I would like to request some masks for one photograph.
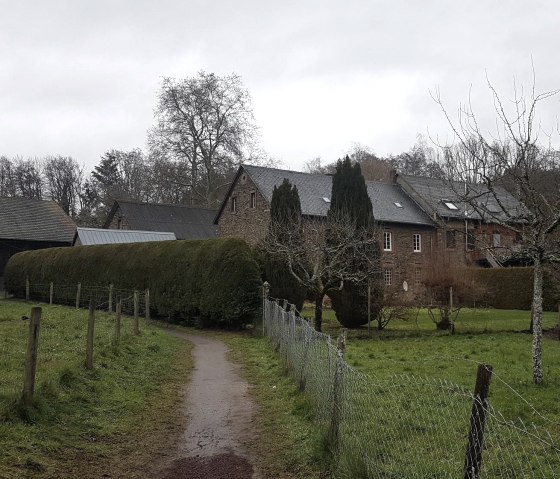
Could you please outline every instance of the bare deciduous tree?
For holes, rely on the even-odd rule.
[[[83,178],[83,170],[73,158],[60,156],[52,156],[45,159],[43,165],[43,169],[47,194],[53,201],[57,202],[66,213],[74,218],[77,215],[79,207],[79,199]]]
[[[201,71],[195,77],[179,80],[168,78],[163,80],[156,112],[156,125],[151,131],[149,141],[151,147],[158,155],[187,165],[185,176],[176,179],[187,187],[193,204],[215,205],[218,200],[216,192],[229,183],[229,175],[236,165],[256,151],[254,147],[256,132],[249,93],[243,86],[240,76],[234,74],[222,77]]]
[[[457,144],[443,147],[445,158],[445,167],[449,178],[455,180],[452,185],[463,182],[464,187],[458,188],[457,195],[487,222],[506,226],[515,232],[521,240],[522,248],[510,251],[511,254],[521,255],[530,260],[534,267],[532,311],[533,317],[532,366],[534,383],[541,383],[543,379],[542,356],[543,268],[544,263],[560,261],[559,225],[560,221],[560,191],[557,184],[544,189],[542,179],[553,174],[556,179],[560,166],[558,153],[552,149],[552,131],[545,133],[536,119],[538,105],[558,94],[559,90],[536,94],[534,77],[529,95],[515,89],[512,102],[504,102],[489,80],[488,85],[493,97],[498,128],[494,134],[484,134],[470,105],[460,108],[458,121],[453,121],[442,103],[438,91],[435,96],[455,134]],[[504,187],[527,208],[513,207],[503,196]],[[541,136],[546,136],[546,144],[541,144]]]
[[[328,220],[319,218],[302,218],[292,226],[280,223],[272,224],[263,244],[264,250],[287,265],[289,271],[299,284],[308,291],[315,304],[315,328],[320,332],[322,325],[322,307],[324,296],[334,289],[341,289],[345,282],[363,283],[379,274],[379,262],[377,257],[370,253],[379,245],[376,235],[365,229],[357,230],[349,218],[340,217]],[[356,264],[362,265],[356,269]]]

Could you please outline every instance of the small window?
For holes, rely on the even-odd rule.
[[[453,210],[458,210],[458,207],[452,202],[447,200],[443,200],[443,202],[448,209]]]
[[[250,201],[250,207],[253,209],[257,208],[256,207],[256,192],[251,192]]]
[[[416,252],[421,252],[421,234],[413,234],[413,251]]]
[[[390,232],[384,232],[384,236],[383,247],[384,251],[392,251],[392,236]]]
[[[393,272],[392,268],[385,268],[383,272],[384,284],[388,286],[391,286],[393,283]]]
[[[446,247],[449,248],[455,248],[456,246],[456,232],[453,230],[447,230],[446,233]]]
[[[395,206],[398,208],[403,208],[402,204],[399,202],[394,202]]]
[[[473,231],[468,231],[467,236],[467,249],[470,250],[474,250],[476,247],[476,239],[475,235]]]
[[[231,200],[231,211],[234,213],[236,213],[237,209],[237,199],[236,197],[232,197]]]
[[[500,232],[495,231],[492,236],[492,245],[493,247],[497,247],[501,246],[501,236]]]
[[[415,285],[421,285],[422,283],[422,269],[418,267],[416,268],[415,269]]]
[[[325,203],[331,203],[331,201],[328,197],[324,197],[322,198]]]

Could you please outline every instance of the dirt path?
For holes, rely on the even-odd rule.
[[[178,447],[177,456],[157,478],[169,479],[187,478],[194,479],[260,479],[260,474],[255,469],[244,445],[248,443],[253,434],[253,426],[252,422],[254,406],[248,392],[248,383],[239,375],[238,366],[227,359],[227,347],[223,342],[202,336],[188,334],[169,329],[168,333],[194,343],[193,356],[195,367],[185,393],[184,408],[188,418],[187,428]]]

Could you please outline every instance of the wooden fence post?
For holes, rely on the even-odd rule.
[[[33,401],[37,360],[38,343],[41,317],[42,313],[42,309],[39,307],[33,307],[31,311],[27,351],[25,366],[25,370],[23,394],[22,400],[26,406],[30,406]]]
[[[81,284],[79,281],[77,285],[76,300],[76,309],[79,309],[80,305],[81,286]]]
[[[133,304],[134,310],[134,332],[135,336],[140,334],[139,329],[139,292],[135,290],[134,293],[133,300],[134,306]]]
[[[464,467],[464,479],[480,479],[480,474],[482,462],[482,456],[484,437],[484,430],[487,410],[490,381],[492,374],[492,366],[481,364],[478,367],[473,403],[470,420],[470,427]]]
[[[28,275],[26,278],[26,286],[25,297],[26,301],[29,301],[30,297],[30,283]]]
[[[336,452],[339,448],[339,436],[342,414],[343,390],[343,378],[344,358],[346,343],[347,332],[346,328],[342,328],[337,340],[337,354],[335,360],[335,369],[333,385],[333,410],[331,420],[329,435],[329,441],[333,452]]]
[[[121,300],[119,297],[117,300],[116,306],[116,310],[115,331],[115,339],[117,343],[117,345],[120,341],[121,333]]]
[[[150,296],[149,289],[146,289],[145,292],[145,317],[148,322],[150,319]]]
[[[54,286],[53,282],[50,283],[49,300],[49,304],[51,305],[53,304]]]
[[[449,305],[450,311],[449,309],[450,325],[450,334],[454,336],[455,330],[455,326],[453,316],[453,286],[450,286],[449,291]]]
[[[113,294],[113,284],[110,284],[109,287],[109,292],[108,307],[108,311],[111,312],[112,312]]]
[[[95,311],[94,301],[90,299],[89,304],[89,314],[88,319],[87,338],[86,361],[86,369],[90,370],[93,369],[93,359],[94,337]]]

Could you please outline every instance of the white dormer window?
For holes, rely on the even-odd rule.
[[[448,200],[442,200],[444,204],[448,209],[453,210],[458,210],[458,207],[452,202]]]
[[[328,197],[324,197],[321,199],[323,199],[325,203],[331,203],[331,201]]]
[[[402,204],[399,202],[394,202],[395,206],[398,208],[403,208]]]

